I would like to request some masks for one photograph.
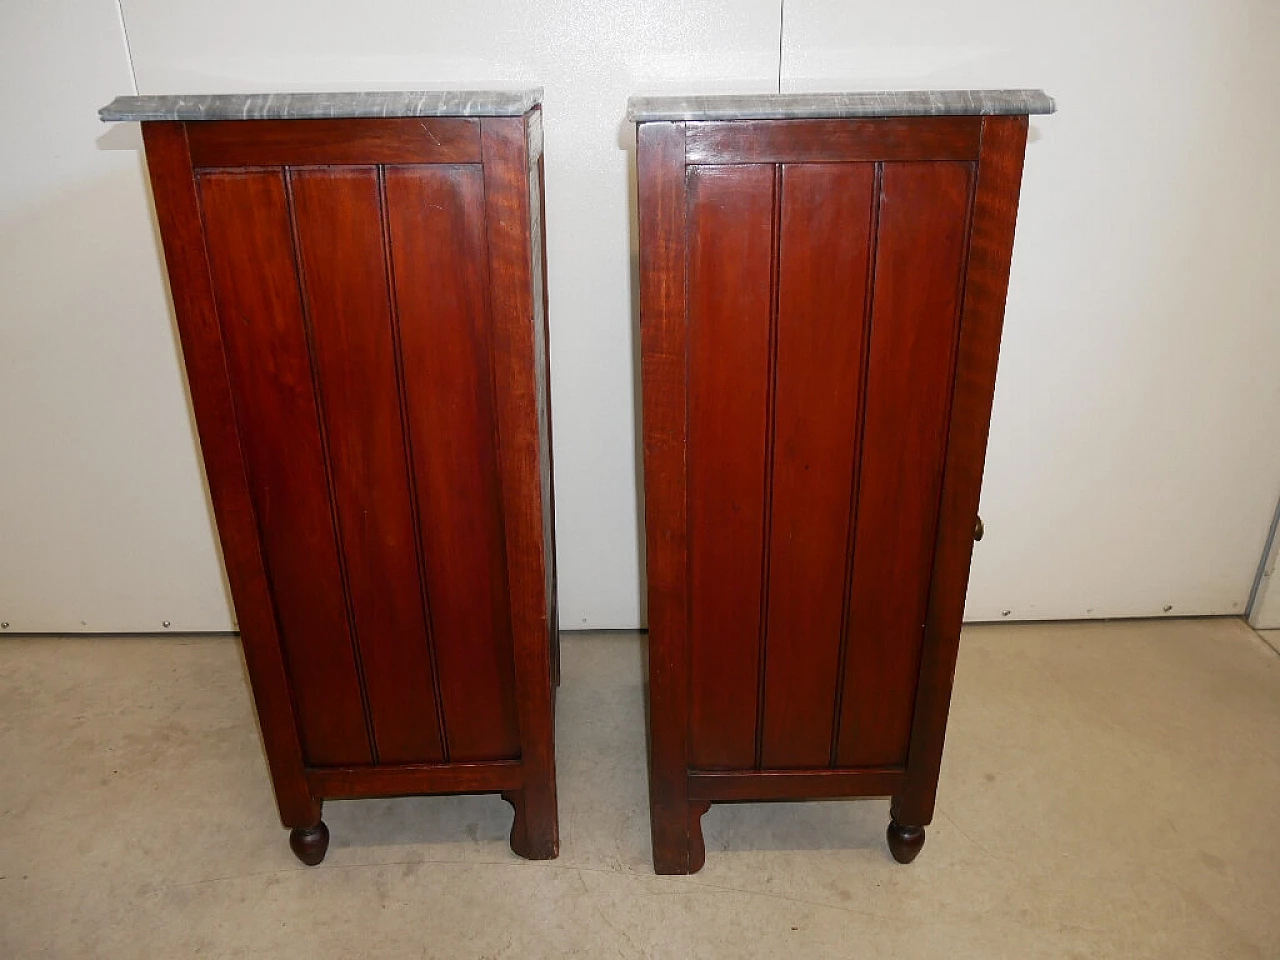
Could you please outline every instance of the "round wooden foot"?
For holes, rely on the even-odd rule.
[[[900,864],[909,864],[914,860],[924,845],[925,839],[925,831],[923,827],[903,825],[892,819],[887,829],[887,840],[890,851],[894,859]]]
[[[309,866],[318,865],[325,857],[329,843],[330,835],[326,824],[321,820],[316,826],[305,828],[292,828],[290,835],[290,844],[291,848],[300,861]]]

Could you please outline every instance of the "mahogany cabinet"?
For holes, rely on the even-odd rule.
[[[914,859],[932,817],[973,541],[980,530],[977,512],[1029,114],[1052,112],[1053,102],[1040,91],[964,92],[634,99],[628,111],[638,128],[643,437],[650,635],[650,796],[655,866],[659,873],[696,872],[705,860],[700,821],[710,803],[869,796],[892,796],[889,847],[900,863]]]
[[[557,641],[541,195],[540,92],[468,93],[293,94],[208,97],[124,97],[102,110],[103,120],[141,120],[150,176],[206,473],[279,810],[299,859],[318,864],[329,844],[320,809],[325,799],[433,793],[500,793],[515,809],[510,846],[525,858],[554,858],[558,849],[553,733]]]

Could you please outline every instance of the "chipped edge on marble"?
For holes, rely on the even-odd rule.
[[[1018,89],[1014,90],[873,91],[832,93],[632,97],[628,99],[627,118],[633,122],[695,120],[849,118],[903,116],[992,115],[1042,115],[1056,112],[1056,101],[1042,90]]]
[[[473,117],[521,115],[540,103],[543,91],[541,87],[505,91],[483,90],[449,91],[390,91],[150,96],[120,96],[98,111],[103,122],[172,120],[183,121],[221,120],[379,118],[444,116]]]

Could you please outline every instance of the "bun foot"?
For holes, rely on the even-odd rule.
[[[330,836],[327,826],[323,821],[319,821],[314,827],[296,827],[291,830],[289,843],[292,850],[300,861],[309,866],[315,866],[322,862],[327,852]]]
[[[924,845],[925,839],[925,831],[923,827],[902,825],[895,820],[891,820],[886,833],[888,845],[893,858],[900,864],[909,864],[914,860]]]

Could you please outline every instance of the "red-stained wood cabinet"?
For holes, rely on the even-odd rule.
[[[282,95],[275,97],[123,98],[104,111],[105,119],[141,119],[151,181],[206,471],[279,809],[298,857],[318,864],[328,846],[322,800],[425,793],[500,793],[516,808],[510,846],[527,858],[555,857],[558,847],[553,737],[554,684],[558,675],[541,200],[541,126],[536,94],[452,94]]]
[[[915,857],[932,816],[973,541],[1029,113],[1050,112],[1053,102],[1036,91],[991,92],[637,100],[641,302],[644,462],[650,637],[651,811],[657,872],[696,872],[705,858],[699,818],[713,802],[891,795],[890,851],[903,863]]]

